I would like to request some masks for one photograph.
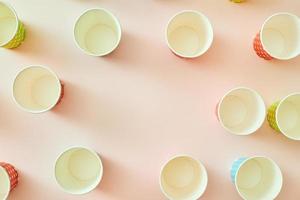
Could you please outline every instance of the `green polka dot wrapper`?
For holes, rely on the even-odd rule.
[[[267,119],[269,123],[270,126],[275,130],[279,132],[280,132],[280,130],[277,123],[276,117],[276,113],[278,106],[280,102],[279,101],[271,105],[268,109]]]
[[[10,49],[15,48],[21,45],[22,41],[23,42],[25,38],[25,28],[22,22],[21,23],[19,20],[18,29],[13,39],[8,42],[8,43],[3,46],[5,48]]]

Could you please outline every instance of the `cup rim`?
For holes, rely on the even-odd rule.
[[[8,192],[6,194],[4,198],[5,199],[7,199],[8,195],[9,196],[11,188],[11,183],[9,175],[4,167],[0,166],[0,170],[2,170],[5,174],[7,180],[9,184]]]
[[[206,168],[202,162],[194,157],[187,154],[178,154],[176,155],[171,157],[171,158],[164,162],[165,163],[161,166],[159,178],[159,184],[161,192],[169,199],[172,199],[172,197],[171,197],[167,194],[163,188],[162,183],[162,173],[167,164],[173,160],[178,158],[183,157],[191,159],[194,161],[196,161],[199,166],[200,166],[202,170],[201,170],[204,175],[206,180],[205,183],[204,187],[203,192],[201,192],[197,198],[197,199],[201,197],[205,192],[207,188],[208,182],[208,174]]]
[[[208,17],[201,12],[197,10],[187,9],[180,11],[175,14],[168,20],[167,25],[165,29],[165,38],[167,45],[172,52],[176,55],[180,57],[187,58],[195,58],[199,57],[204,54],[209,50],[212,45],[214,38],[214,32],[212,24]],[[170,23],[172,22],[174,18],[183,13],[193,13],[199,16],[200,16],[207,21],[211,30],[212,34],[212,38],[207,48],[200,52],[195,55],[191,56],[183,55],[174,50],[171,46],[168,37],[168,31]]]
[[[276,16],[281,15],[287,15],[294,18],[298,19],[299,23],[299,28],[300,26],[300,20],[298,16],[292,13],[288,12],[278,12],[270,16],[266,19],[261,27],[261,29],[259,33],[260,37],[260,39],[263,49],[264,50],[272,57],[279,60],[287,60],[292,59],[298,56],[299,54],[300,56],[300,52],[297,52],[299,53],[293,56],[285,57],[281,57],[275,56],[270,52],[269,51],[266,47],[262,38],[263,38],[262,35],[264,29],[266,24],[270,21],[269,20]]]
[[[292,137],[288,134],[286,132],[282,131],[282,127],[281,129],[280,124],[278,121],[278,117],[279,113],[278,111],[280,107],[280,105],[281,107],[283,103],[291,97],[294,96],[299,95],[300,97],[300,92],[296,92],[292,93],[288,95],[281,100],[280,100],[275,112],[275,115],[276,123],[281,133],[287,137],[288,138],[293,140],[298,141],[300,140],[300,136],[299,139],[297,139],[293,137]]]
[[[61,97],[62,87],[60,80],[54,71],[47,67],[40,65],[29,65],[31,66],[24,67],[20,70],[18,71],[13,80],[12,92],[12,96],[14,101],[17,105],[18,107],[24,111],[35,114],[43,113],[48,111],[55,107]],[[45,109],[41,110],[31,110],[24,107],[19,103],[15,97],[14,92],[15,82],[17,78],[20,74],[26,70],[34,67],[38,67],[46,70],[52,74],[55,78],[57,82],[59,85],[59,94],[60,94],[57,98],[54,104]]]
[[[103,164],[100,155],[94,150],[88,147],[77,145],[75,145],[67,148],[60,153],[57,157],[54,164],[54,174],[55,180],[60,189],[65,192],[70,194],[77,195],[82,195],[87,194],[91,192],[96,188],[98,187],[103,177],[103,171],[104,173]],[[56,173],[57,164],[60,158],[67,152],[73,149],[77,149],[75,148],[87,150],[88,151],[96,157],[98,161],[101,168],[99,177],[97,177],[97,182],[94,187],[92,187],[88,190],[81,192],[71,192],[63,187],[63,186],[59,184]]]
[[[283,183],[283,177],[281,169],[277,163],[272,159],[266,156],[251,156],[249,157],[245,157],[246,159],[242,161],[238,168],[237,167],[236,175],[234,180],[234,184],[236,189],[238,192],[240,196],[240,197],[244,198],[244,197],[240,191],[238,186],[237,184],[237,180],[238,174],[240,170],[241,167],[248,161],[253,159],[260,158],[267,160],[271,163],[272,163],[272,165],[277,167],[279,169],[280,179],[281,179],[280,188],[278,192],[275,197],[276,198],[279,194],[282,189]]]
[[[6,6],[7,8],[11,10],[14,15],[14,17],[17,23],[15,29],[14,34],[12,34],[12,37],[6,42],[2,44],[0,44],[0,47],[2,47],[6,45],[13,40],[13,39],[17,33],[20,21],[19,23],[19,19],[15,10],[13,6],[12,6],[8,3],[1,0],[0,0],[0,4],[2,4]]]
[[[254,133],[259,129],[260,129],[265,121],[266,117],[266,105],[264,100],[262,96],[255,90],[248,87],[247,87],[239,86],[241,87],[236,87],[231,89],[223,95],[218,104],[217,113],[218,118],[221,125],[226,131],[234,135],[241,136],[245,136],[250,135]],[[247,90],[253,93],[259,97],[262,101],[264,105],[265,108],[263,112],[264,112],[264,116],[265,116],[263,120],[262,119],[258,127],[253,131],[249,132],[245,132],[239,133],[239,134],[233,131],[225,126],[220,115],[220,111],[221,105],[224,99],[232,92],[236,90],[241,90],[239,89]]]
[[[93,7],[95,8],[91,8],[87,9],[80,14],[76,19],[76,20],[73,26],[73,38],[76,45],[81,51],[90,56],[98,57],[105,56],[111,53],[115,50],[116,50],[120,43],[122,36],[122,29],[121,24],[118,18],[110,11],[104,8],[100,7]],[[82,48],[78,43],[76,39],[75,33],[76,27],[81,17],[85,15],[87,13],[94,10],[101,11],[103,11],[109,15],[116,23],[119,30],[119,36],[115,46],[111,50],[104,53],[98,54],[91,53]]]

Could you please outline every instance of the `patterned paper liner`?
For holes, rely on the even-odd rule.
[[[4,168],[6,171],[9,177],[10,181],[10,191],[11,191],[17,186],[18,182],[19,175],[18,174],[17,170],[10,164],[4,162],[0,162],[0,166]]]
[[[5,48],[10,49],[15,48],[21,45],[22,41],[23,42],[25,38],[25,28],[23,24],[19,20],[19,24],[18,29],[16,33],[16,34],[13,39],[3,46]]]
[[[281,132],[277,123],[276,116],[276,111],[278,106],[280,102],[279,101],[271,105],[268,109],[267,119],[269,123],[270,126],[275,130],[279,132]]]
[[[266,60],[270,60],[274,58],[266,52],[263,47],[262,42],[261,44],[260,31],[256,36],[253,42],[253,47],[257,55],[262,58]]]

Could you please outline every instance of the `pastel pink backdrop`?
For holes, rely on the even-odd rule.
[[[262,129],[250,136],[242,137],[234,136],[224,131],[218,123],[214,111],[219,98],[227,91],[236,86],[248,86],[260,92],[268,105],[291,92],[300,91],[300,57],[289,61],[266,61],[258,57],[252,49],[252,41],[263,22],[268,16],[276,12],[285,11],[300,15],[300,0],[250,0],[240,5],[223,0],[7,0],[14,6],[21,20],[25,23],[27,34],[26,42],[19,48],[15,50],[0,49],[1,68],[0,129],[0,160],[14,164],[20,172],[20,183],[10,196],[11,200],[76,200],[82,199],[97,200],[156,200],[165,199],[159,188],[158,179],[161,165],[173,155],[183,153],[190,154],[200,159],[208,167],[209,183],[203,199],[207,200],[226,199],[231,200],[240,199],[230,180],[229,171],[232,161],[241,156],[264,155],[273,158],[281,167],[284,177],[283,189],[278,199],[289,200],[300,198],[300,162],[299,158],[300,142],[291,141],[276,133],[265,123]],[[14,103],[11,97],[13,77],[23,67],[33,64],[44,65],[53,69],[65,83],[65,96],[60,105],[51,112],[37,115],[22,112]],[[55,159],[63,150],[74,145],[84,145],[92,148],[100,153],[104,163],[104,179],[95,191],[83,196],[73,196],[62,192],[55,182],[53,171]],[[181,59],[173,55],[166,46],[164,33],[167,22],[172,15],[184,9],[195,9],[204,13],[212,22],[215,34],[214,42],[210,50],[200,58],[192,60]],[[123,37],[119,48],[112,54],[103,58],[87,56],[78,49],[73,40],[72,30],[76,18],[85,10],[94,7],[103,7],[113,12],[120,20],[123,30]]]

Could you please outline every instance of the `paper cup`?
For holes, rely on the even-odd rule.
[[[18,47],[24,40],[25,38],[25,30],[23,25],[18,18],[16,13],[14,9],[9,5],[5,3],[2,1],[0,1],[0,47],[7,48],[9,49]]]
[[[74,147],[65,151],[60,155],[56,161],[55,168],[55,177],[58,184],[65,192],[78,195],[85,194],[95,189],[101,181],[103,173],[103,167],[102,162],[98,154],[92,150],[82,147]]]
[[[295,93],[286,97],[280,101],[273,104],[269,107],[268,112],[267,119],[271,127],[275,130],[282,133],[283,134],[287,137],[294,140],[300,140],[300,93]]]
[[[262,125],[265,119],[266,115],[266,109],[265,104],[261,96],[255,91],[249,88],[240,87],[238,88],[234,88],[224,95],[217,106],[217,110],[216,111],[218,119],[224,129],[233,134],[238,135],[248,135],[253,133],[259,129]]]
[[[173,158],[166,163],[162,168],[160,175],[160,186],[161,190],[166,197],[171,200],[194,200],[200,198],[206,190],[208,180],[208,176],[205,168],[203,164],[199,161],[189,156],[184,155],[180,155]]]
[[[283,180],[282,174],[280,169],[276,163],[270,159],[265,157],[255,156],[256,157],[241,158],[235,161],[232,166],[231,171],[231,177],[233,184],[235,184],[236,189],[241,197],[246,200],[267,200],[275,199],[281,191]]]
[[[260,31],[256,36],[254,40],[253,46],[255,51],[257,55],[267,60],[271,60],[273,58],[284,60],[292,59],[300,54],[300,22],[299,18],[295,15],[290,13],[276,13],[268,18],[264,23]]]
[[[11,191],[17,186],[18,182],[18,173],[14,167],[10,164],[2,162],[0,162],[0,199],[7,199]]]
[[[28,112],[35,113],[40,113],[45,112],[51,110],[54,106],[58,104],[63,96],[63,86],[56,74],[49,69],[41,66],[31,66],[24,69],[19,72],[14,80],[13,87],[13,97],[18,106],[22,109]]]
[[[211,24],[207,17],[201,13],[197,11],[190,10],[186,10],[179,13],[172,17],[167,26],[166,33],[166,38],[168,47],[170,48],[172,52],[181,57],[188,58],[194,58],[200,56],[206,52],[210,47],[212,43],[213,39],[213,29]]]
[[[83,51],[87,54],[93,56],[104,56],[110,53],[116,49],[120,42],[122,33],[120,24],[117,18],[110,12],[102,8],[97,9],[92,9],[88,10],[81,15],[76,22],[74,29],[74,35],[77,46]]]

